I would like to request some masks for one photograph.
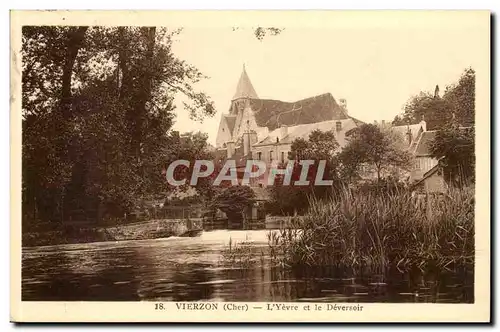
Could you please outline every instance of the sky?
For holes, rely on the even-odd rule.
[[[318,25],[301,28],[296,25],[288,27],[277,36],[266,36],[261,42],[254,36],[251,28],[242,28],[235,31],[230,27],[186,27],[173,44],[173,51],[176,56],[195,66],[209,78],[195,85],[196,89],[207,93],[213,101],[217,112],[215,116],[200,122],[190,120],[188,112],[183,110],[181,97],[176,99],[177,111],[175,129],[181,132],[200,131],[208,133],[210,143],[214,144],[221,113],[227,113],[244,63],[248,74],[259,97],[287,101],[294,101],[329,92],[337,101],[345,97],[349,114],[365,122],[392,120],[394,116],[402,112],[402,108],[409,98],[421,91],[433,92],[438,84],[442,93],[447,85],[456,82],[465,68],[474,67],[483,60],[478,52],[470,51],[484,47],[473,26],[456,21],[428,24],[423,21],[421,25],[400,23],[385,26],[382,21],[372,27],[351,25],[322,27]]]

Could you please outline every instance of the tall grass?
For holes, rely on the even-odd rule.
[[[243,242],[238,243],[230,238],[229,241],[228,246],[222,250],[220,259],[218,263],[224,266],[229,266],[235,268],[243,268],[243,269],[252,267],[257,261],[257,256],[253,249],[253,243],[246,238]],[[260,258],[262,262],[262,257],[260,257]]]
[[[293,219],[291,228],[281,230],[279,234],[273,233],[268,235],[271,257],[286,266],[340,266],[354,268],[384,269],[392,267],[402,270],[417,267],[423,270],[430,265],[450,269],[455,265],[474,264],[474,188],[465,188],[461,190],[454,190],[444,195],[419,198],[407,191],[397,191],[393,193],[354,193],[347,189],[328,201],[311,200],[308,212],[302,217]]]

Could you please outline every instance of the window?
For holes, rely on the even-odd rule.
[[[283,150],[281,153],[281,162],[284,163],[285,159],[285,153]]]
[[[339,121],[337,121],[336,124],[336,131],[341,131],[342,129],[342,123]]]
[[[269,151],[269,160],[270,162],[273,161],[273,151],[271,151],[273,150]]]
[[[421,170],[422,168],[422,162],[421,158],[418,158],[415,162],[415,166],[416,170]]]
[[[262,152],[258,152],[257,155],[258,160],[262,160]]]

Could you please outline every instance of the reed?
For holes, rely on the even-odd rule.
[[[253,249],[253,244],[246,239],[239,243],[230,238],[228,245],[222,250],[221,255],[219,262],[220,265],[233,267],[234,268],[248,268],[252,266],[256,263],[258,258]],[[263,259],[261,256],[260,258],[262,261]]]
[[[455,266],[473,264],[474,260],[474,187],[470,187],[459,190],[452,190],[445,194],[428,198],[418,197],[406,190],[384,193],[366,192],[357,194],[347,188],[328,201],[310,199],[310,208],[304,216],[293,218],[291,227],[268,235],[271,258],[280,264],[293,267],[306,266],[342,266],[356,269],[360,268],[383,269],[394,267],[400,270],[405,270],[416,267],[423,269],[432,266],[449,269]]]

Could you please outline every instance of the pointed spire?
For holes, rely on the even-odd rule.
[[[246,71],[245,64],[243,64],[243,70],[241,75],[237,86],[236,91],[232,99],[233,100],[239,99],[242,98],[253,98],[257,99],[258,97],[254,88],[253,87],[251,82]]]

